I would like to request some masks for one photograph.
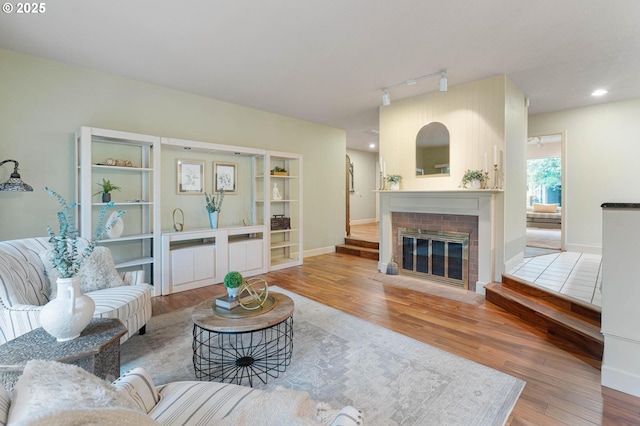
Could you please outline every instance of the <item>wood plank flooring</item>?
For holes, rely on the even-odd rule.
[[[508,421],[509,425],[640,425],[640,399],[600,386],[600,362],[572,350],[571,346],[556,341],[490,303],[486,302],[479,306],[454,301],[378,282],[368,278],[377,273],[377,261],[336,253],[306,258],[303,265],[262,275],[271,285],[280,287],[457,355],[522,379],[527,384]],[[167,296],[153,298],[154,315],[190,306],[194,306],[206,298],[226,292],[221,284]],[[375,424],[372,418],[369,424]]]

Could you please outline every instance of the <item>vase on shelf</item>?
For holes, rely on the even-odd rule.
[[[111,194],[107,192],[103,193],[102,194],[102,202],[105,203],[109,203],[111,200]]]
[[[106,236],[110,239],[119,238],[122,234],[124,229],[124,225],[123,221],[118,212],[113,212],[109,217],[106,223],[111,224],[111,226],[106,232]]]
[[[217,212],[209,212],[209,217],[210,225],[211,229],[217,229],[218,225],[218,216],[219,212],[215,211]]]
[[[390,190],[399,190],[400,188],[400,183],[398,182],[390,182],[389,185]]]
[[[80,289],[80,277],[72,277],[70,278],[58,278],[56,282],[57,288],[57,293],[56,298],[52,300],[43,307],[40,316],[40,322],[43,329],[49,334],[54,337],[60,342],[72,340],[80,336],[81,332],[87,327],[93,316],[95,309],[95,303],[91,298],[83,294]]]

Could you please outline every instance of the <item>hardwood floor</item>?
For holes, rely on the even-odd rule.
[[[640,424],[640,399],[600,386],[600,362],[558,341],[552,341],[540,332],[488,302],[478,306],[427,295],[423,293],[381,283],[368,278],[377,273],[377,263],[373,260],[335,253],[306,258],[302,266],[276,271],[263,275],[270,285],[280,287],[465,358],[517,377],[528,382],[508,421],[509,425],[625,425]],[[226,292],[221,284],[168,296],[153,298],[154,315],[196,305],[204,299]]]

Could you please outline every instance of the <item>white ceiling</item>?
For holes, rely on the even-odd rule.
[[[365,150],[378,139],[368,131],[377,127],[381,88],[444,69],[448,70],[449,87],[499,74],[507,74],[530,99],[530,113],[546,112],[640,96],[640,0],[438,0],[170,0],[58,0],[46,3],[46,11],[39,15],[0,14],[0,47],[268,111],[346,129],[348,147]],[[391,100],[395,100],[437,90],[438,78],[420,80],[416,85],[391,89]],[[590,93],[600,87],[610,91],[602,98],[591,98]]]

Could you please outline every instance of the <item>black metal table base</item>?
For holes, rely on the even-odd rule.
[[[253,386],[253,379],[257,378],[266,384],[269,377],[276,378],[290,364],[293,346],[293,316],[284,321],[268,328],[246,332],[224,333],[211,331],[194,324],[193,333],[193,360],[195,375],[198,380],[216,381],[240,384],[246,380],[249,386]]]

